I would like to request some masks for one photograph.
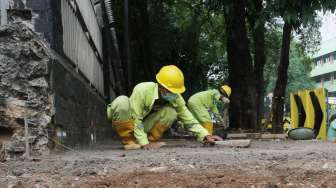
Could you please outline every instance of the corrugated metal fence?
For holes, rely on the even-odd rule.
[[[92,38],[95,45],[97,49],[100,56],[102,57],[102,36],[99,28],[98,21],[95,14],[94,9],[92,5],[90,0],[78,0],[76,1],[79,9],[84,19],[84,21]]]
[[[62,12],[63,36],[63,50],[66,56],[77,66],[79,70],[87,79],[103,96],[104,90],[103,71],[101,62],[102,52],[102,36],[93,7],[90,0],[61,0],[62,4],[61,10]],[[80,21],[80,15],[83,19],[84,23]]]

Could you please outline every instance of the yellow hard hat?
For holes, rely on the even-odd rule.
[[[160,70],[156,76],[156,79],[158,83],[168,90],[173,93],[180,94],[184,92],[185,91],[184,80],[184,76],[182,72],[179,68],[174,65],[170,65],[166,66],[163,66]]]
[[[231,93],[231,87],[227,85],[224,85],[220,88],[224,90],[228,97],[230,97]]]

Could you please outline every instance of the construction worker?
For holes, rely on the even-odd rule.
[[[329,121],[330,123],[327,133],[327,137],[329,141],[336,142],[336,114],[334,114],[332,115],[331,116]]]
[[[224,104],[228,104],[230,102],[229,98],[231,94],[231,88],[227,85],[223,85],[225,86],[222,86],[218,89],[213,89],[200,92],[195,94],[189,98],[187,105],[189,109],[194,116],[211,135],[213,134],[213,121],[209,112],[213,113],[214,116],[222,122],[223,122],[223,119],[219,113],[217,106],[218,102],[222,101]]]
[[[130,97],[122,96],[117,97],[108,107],[108,117],[112,120],[112,124],[118,134],[125,149],[137,149],[141,148],[148,149],[153,149],[158,148],[163,144],[160,142],[156,142],[178,117],[186,126],[186,128],[194,134],[199,142],[208,142],[213,143],[218,140],[223,140],[217,136],[211,136],[198,122],[189,111],[186,106],[183,98],[180,94],[185,91],[183,72],[177,67],[173,65],[163,66],[156,76],[157,83],[153,82],[144,82],[135,86]]]

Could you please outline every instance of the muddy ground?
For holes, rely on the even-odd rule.
[[[153,151],[124,151],[113,145],[102,146],[88,150],[73,151],[56,153],[49,157],[32,161],[25,161],[18,159],[0,163],[0,187],[107,187],[231,187],[336,187],[336,147],[335,143],[319,141],[304,141],[276,140],[260,141],[254,140],[250,148],[203,147],[196,142],[185,140],[170,140],[165,148]]]

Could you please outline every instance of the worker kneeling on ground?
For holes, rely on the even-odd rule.
[[[209,112],[213,113],[216,119],[223,123],[223,119],[219,113],[217,106],[218,102],[222,101],[224,104],[228,104],[230,102],[229,98],[231,94],[231,88],[227,85],[223,85],[225,86],[222,86],[218,89],[213,89],[197,93],[190,97],[187,105],[189,109],[194,116],[210,134],[213,134],[213,121]]]
[[[125,149],[137,149],[142,147],[145,149],[154,149],[161,146],[161,142],[156,142],[178,117],[186,126],[186,128],[194,134],[199,142],[208,142],[212,143],[218,140],[223,140],[219,137],[210,135],[207,130],[202,127],[189,111],[186,106],[183,98],[180,94],[185,91],[183,72],[178,67],[171,65],[162,67],[158,74],[155,76],[158,83],[150,82],[144,82],[136,85],[130,97],[122,96],[117,97],[108,107],[108,115],[111,120],[113,126],[120,137]]]

